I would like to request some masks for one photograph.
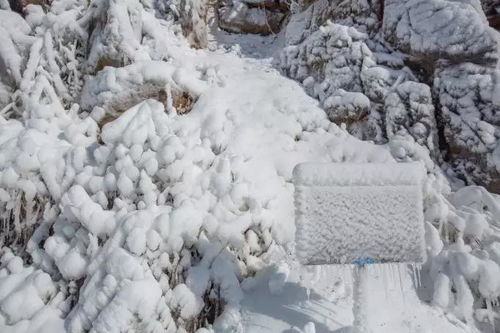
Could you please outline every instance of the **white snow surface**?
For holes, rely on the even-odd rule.
[[[352,295],[352,273],[350,268],[339,269],[339,266],[312,266],[308,269],[298,267],[296,263],[288,263],[288,268],[292,273],[284,283],[280,294],[270,295],[265,282],[273,277],[276,271],[272,269],[263,271],[244,285],[245,297],[242,303],[242,319],[246,328],[245,332],[254,333],[288,332],[292,333],[308,333],[307,328],[314,327],[316,333],[325,333],[329,332],[348,333],[353,332]],[[368,316],[364,319],[372,333],[401,332],[448,332],[452,333],[467,332],[478,332],[450,316],[438,308],[430,307],[421,301],[416,294],[411,270],[404,266],[400,267],[385,264],[370,266],[368,273],[367,293],[363,297]]]

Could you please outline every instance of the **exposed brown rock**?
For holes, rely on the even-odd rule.
[[[124,65],[123,61],[116,59],[111,58],[109,57],[103,56],[98,60],[96,65],[94,69],[94,73],[96,73],[103,69],[103,68],[108,66],[113,67],[121,67]]]
[[[173,93],[172,101],[172,105],[173,105],[178,115],[179,114],[183,114],[187,113],[192,110],[193,105],[196,101],[195,97],[189,93],[185,91],[181,91],[183,92],[179,92]],[[164,95],[165,97],[165,102],[166,100],[166,93],[163,89],[160,92],[160,97]],[[164,102],[160,99],[160,101]]]
[[[492,15],[488,16],[489,25],[494,28],[498,30],[500,30],[500,14],[495,14],[497,15]]]
[[[217,11],[219,27],[230,32],[259,34],[266,35],[279,32],[283,21],[287,17],[289,8],[286,2],[279,0],[247,0],[244,2],[236,3],[231,0],[223,0],[219,2],[219,7]]]

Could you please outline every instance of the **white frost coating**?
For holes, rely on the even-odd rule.
[[[110,144],[120,141],[128,147],[135,145],[143,146],[147,139],[152,140],[154,136],[160,135],[161,136],[166,134],[168,130],[166,125],[169,121],[167,116],[164,111],[162,103],[152,100],[146,100],[127,111],[114,122],[106,124],[103,129],[102,138],[105,143]]]
[[[422,184],[424,175],[423,170],[423,166],[419,163],[375,163],[365,164],[343,163],[334,164],[328,163],[314,163],[310,162],[300,164],[295,167],[293,173],[295,184],[305,186],[386,186],[391,185],[395,186],[402,185],[411,185],[418,186]]]
[[[23,262],[21,258],[13,255],[9,250],[6,250],[0,259],[0,332],[33,332],[37,331],[44,332],[62,332],[63,320],[59,318],[59,311],[45,307],[56,294],[56,287],[50,276],[46,273],[32,267],[23,267]],[[37,327],[47,325],[46,329],[40,330]]]
[[[178,284],[173,290],[173,295],[174,295],[172,307],[180,309],[179,310],[182,318],[187,319],[195,317],[201,310],[203,306],[203,302],[201,298],[197,296],[184,284]]]
[[[422,197],[423,169],[421,163],[357,165],[351,164],[318,164],[308,163],[297,166],[294,171],[297,231],[296,238],[296,249],[299,260],[306,264],[350,263],[359,258],[370,258],[378,262],[424,262],[424,231]]]
[[[109,232],[113,229],[115,222],[113,213],[102,209],[100,205],[91,200],[84,188],[78,185],[74,185],[62,199],[62,203],[65,205],[64,209],[64,213],[66,217],[80,221],[90,232],[97,236],[109,234]]]

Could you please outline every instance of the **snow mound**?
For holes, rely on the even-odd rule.
[[[296,250],[298,258],[303,264],[341,264],[352,263],[357,260],[369,259],[378,262],[405,262],[420,263],[424,261],[424,231],[422,197],[423,168],[420,163],[402,164],[328,164],[306,163],[297,165],[294,171],[297,230]]]

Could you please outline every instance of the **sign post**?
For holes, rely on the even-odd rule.
[[[423,263],[425,256],[424,225],[422,195],[422,185],[425,172],[421,163],[354,164],[340,163],[304,163],[296,166],[294,170],[296,221],[296,253],[300,262],[305,265],[325,265],[329,264],[354,265],[353,301],[354,326],[357,333],[369,332],[366,316],[365,302],[368,285],[367,265],[390,263]]]

